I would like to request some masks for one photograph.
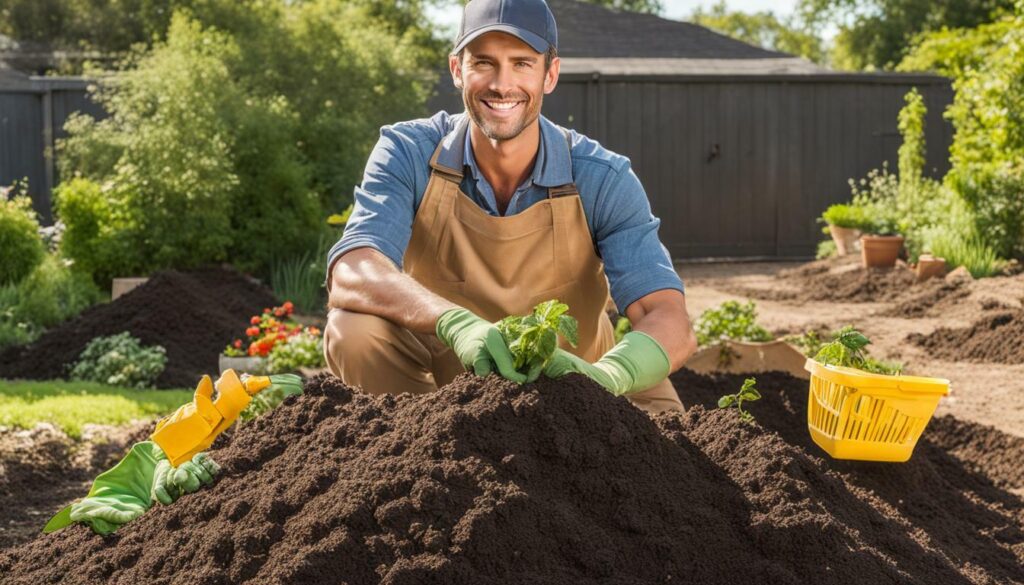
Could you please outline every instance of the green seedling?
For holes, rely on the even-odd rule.
[[[578,342],[578,321],[567,313],[569,306],[554,299],[540,303],[534,307],[532,314],[524,316],[508,316],[498,322],[497,327],[504,337],[514,358],[514,365],[517,371],[526,374],[537,368],[544,366],[557,347],[557,338],[560,333],[575,348]]]
[[[744,422],[750,423],[754,421],[753,415],[747,411],[743,410],[742,405],[743,401],[752,402],[760,399],[761,395],[755,386],[756,382],[756,378],[746,378],[741,388],[738,393],[722,396],[718,401],[719,408],[727,408],[735,405],[739,411],[740,419]]]
[[[868,372],[886,375],[898,375],[902,369],[902,364],[883,362],[870,357],[864,348],[871,343],[869,339],[851,326],[847,325],[833,334],[833,341],[822,346],[813,359],[821,364],[855,368]]]
[[[765,342],[774,339],[770,333],[756,323],[756,306],[752,301],[742,304],[736,301],[725,301],[719,308],[705,310],[696,321],[695,331],[699,345],[704,346],[724,340],[755,342]]]

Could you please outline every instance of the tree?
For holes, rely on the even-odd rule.
[[[659,0],[582,0],[589,3],[616,9],[634,12],[653,14],[660,14],[664,7]]]
[[[742,41],[767,49],[797,55],[818,63],[824,62],[826,56],[821,39],[793,18],[782,20],[770,11],[750,13],[728,10],[725,1],[721,0],[715,4],[706,12],[698,7],[690,16],[690,21]]]
[[[908,54],[917,35],[946,28],[971,28],[994,21],[1012,10],[1014,0],[801,0],[799,11],[801,19],[809,25],[818,28],[829,25],[839,28],[833,43],[831,62],[837,68],[857,70],[892,69]]]

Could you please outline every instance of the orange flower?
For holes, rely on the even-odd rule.
[[[242,343],[241,339],[236,339],[233,344],[233,347],[237,348],[235,349],[240,349],[242,345]]]
[[[246,329],[246,334],[251,337],[258,335],[260,331],[259,327],[250,327]]]
[[[269,314],[271,311],[271,309],[269,308],[264,308],[263,311],[264,314]]]
[[[250,322],[253,325],[257,325],[260,323],[260,319],[261,320],[259,316],[252,316]]]
[[[289,314],[293,313],[294,306],[292,302],[291,301],[287,301],[283,304],[282,308]]]

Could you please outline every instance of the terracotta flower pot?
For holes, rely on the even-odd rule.
[[[919,258],[915,269],[916,275],[916,280],[919,282],[935,277],[944,275],[946,271],[946,262],[944,258],[934,256],[927,254],[922,254]]]
[[[837,252],[840,256],[850,254],[856,252],[856,245],[861,235],[860,230],[835,226],[830,224],[829,229],[830,234],[836,246]]]
[[[861,243],[862,263],[865,268],[893,268],[904,242],[903,236],[888,236],[864,235],[860,239]]]
[[[228,369],[232,369],[239,374],[246,373],[256,375],[263,375],[265,364],[265,358],[254,356],[244,356],[234,357],[221,354],[219,357],[219,369],[221,373]]]

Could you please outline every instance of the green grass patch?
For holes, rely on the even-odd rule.
[[[95,424],[118,425],[138,419],[155,418],[169,413],[192,399],[193,389],[160,390],[142,390],[112,386],[91,382],[54,381],[0,381],[0,425],[24,428],[31,428],[40,422],[48,422],[60,428],[71,437],[79,438],[84,425],[91,423]]]

